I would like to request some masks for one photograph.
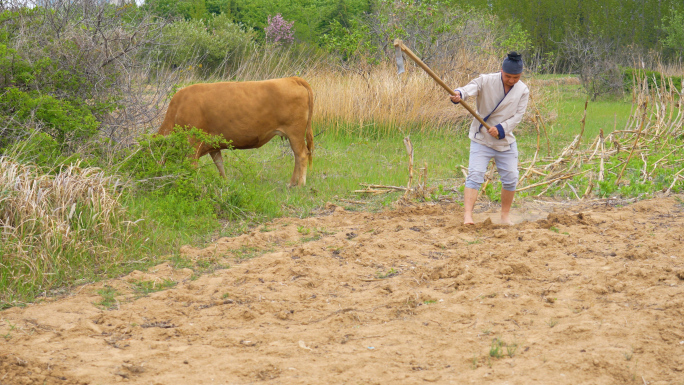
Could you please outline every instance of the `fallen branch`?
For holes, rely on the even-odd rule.
[[[545,181],[526,186],[522,188],[516,189],[516,191],[523,191],[532,188],[545,185],[550,183],[554,183],[563,180],[571,178],[575,176],[584,174],[588,172],[590,170],[586,170],[584,171],[575,173],[556,178],[548,181]]]

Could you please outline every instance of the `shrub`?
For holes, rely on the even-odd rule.
[[[286,21],[279,13],[274,16],[268,16],[267,21],[267,25],[264,29],[267,42],[275,44],[291,44],[294,40],[294,21],[290,22]]]
[[[191,129],[176,127],[172,133],[166,136],[148,135],[141,137],[136,148],[131,152],[122,153],[120,172],[129,175],[132,181],[132,194],[152,217],[163,225],[175,228],[194,227],[198,230],[207,231],[215,227],[217,218],[234,218],[242,216],[241,208],[246,202],[244,189],[221,178],[213,166],[208,168],[199,167],[196,161],[191,157],[195,150],[193,144],[199,142],[215,146],[225,142],[222,138],[209,135],[196,128]]]
[[[656,71],[642,69],[628,68],[622,67],[622,71],[625,90],[630,90],[634,85],[646,81],[650,89],[657,88],[670,91],[671,89],[671,85],[680,90],[684,87],[684,83],[682,83],[683,78],[680,76],[666,76]]]
[[[164,44],[156,48],[150,55],[154,56],[159,55],[167,65],[181,67],[185,69],[198,69],[200,73],[208,74],[217,70],[234,68],[254,45],[254,33],[246,30],[231,21],[227,15],[222,14],[209,18],[206,22],[202,20],[196,20],[178,21],[168,26],[165,30],[162,40]]]

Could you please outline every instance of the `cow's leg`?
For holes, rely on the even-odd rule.
[[[306,184],[306,177],[308,162],[308,158],[309,154],[304,137],[305,136],[297,137],[292,135],[288,138],[292,149],[295,160],[295,165],[290,185],[291,187]]]
[[[220,149],[218,150],[212,151],[209,153],[213,160],[220,174],[223,178],[226,178],[221,151]]]

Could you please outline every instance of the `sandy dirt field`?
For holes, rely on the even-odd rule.
[[[0,385],[47,384],[398,384],[440,383],[445,384],[684,384],[684,205],[681,197],[668,197],[622,206],[608,200],[579,203],[526,202],[516,211],[516,226],[498,226],[496,209],[480,206],[474,227],[461,225],[462,209],[459,205],[442,203],[408,206],[378,213],[350,212],[331,204],[317,217],[303,219],[281,218],[238,237],[219,239],[204,250],[185,246],[179,252],[187,260],[220,262],[231,267],[201,275],[163,263],[145,272],[136,271],[119,279],[75,288],[71,294],[23,308],[10,308],[0,314]],[[143,296],[133,289],[142,281],[161,286],[172,281],[177,285]],[[101,308],[103,284],[118,290],[113,309]]]

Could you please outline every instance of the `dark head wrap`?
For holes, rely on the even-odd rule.
[[[504,60],[502,68],[503,72],[510,74],[518,74],[522,73],[523,69],[523,63],[521,55],[515,51],[511,51]]]

